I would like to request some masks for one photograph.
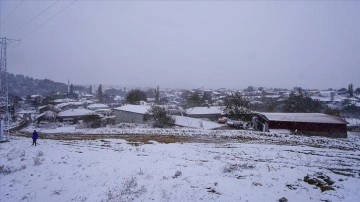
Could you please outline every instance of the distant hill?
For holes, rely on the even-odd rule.
[[[11,95],[22,96],[38,94],[41,95],[47,95],[52,94],[57,92],[61,92],[66,93],[68,88],[67,84],[62,83],[53,81],[48,79],[35,79],[27,76],[21,75],[16,75],[9,73],[8,76],[8,84],[9,94]]]

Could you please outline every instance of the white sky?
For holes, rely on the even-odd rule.
[[[300,1],[292,2],[274,1],[270,2],[230,1],[84,1],[77,1],[50,21],[39,28],[41,24],[45,22],[53,15],[71,3],[71,1],[61,1],[26,26],[23,25],[55,1],[25,1],[9,16],[11,12],[21,1],[1,1],[1,36],[22,39],[20,46],[8,48],[8,71],[42,79],[47,78],[66,83],[68,79],[75,84],[106,84],[126,86],[150,87],[195,88],[199,87],[212,88],[243,88],[248,86],[283,87],[291,88],[295,86],[324,89],[346,87],[350,82],[356,87],[360,87],[360,2],[356,1],[343,2],[339,1]]]

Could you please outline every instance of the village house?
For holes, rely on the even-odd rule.
[[[108,109],[109,109],[109,106],[105,104],[99,103],[95,103],[97,104],[91,104],[87,106],[87,109],[92,110]]]
[[[171,117],[174,118],[175,122],[174,124],[177,126],[191,128],[199,129],[212,130],[217,129],[222,127],[224,126],[215,122],[202,120],[203,119],[191,118],[192,117],[179,116],[175,115]]]
[[[346,120],[340,117],[319,113],[258,113],[257,115],[258,121],[257,119],[258,124],[256,124],[257,129],[263,131],[268,131],[272,129],[286,129],[291,131],[297,134],[312,135],[324,136],[328,137],[341,138],[347,138],[347,124]]]
[[[150,108],[150,106],[146,105],[132,105],[128,104],[130,105],[125,105],[120,107],[114,108],[114,112],[116,117],[115,122],[116,123],[138,123],[143,124],[144,122],[144,116],[148,111]]]
[[[77,108],[79,109],[71,109],[58,113],[57,117],[60,122],[66,121],[70,121],[74,123],[78,122],[77,121],[86,119],[87,117],[94,116],[98,117],[98,115],[94,112],[90,110],[81,108]]]
[[[205,118],[211,120],[216,121],[221,117],[224,115],[223,111],[221,106],[213,106],[209,107],[195,107],[187,109],[185,111],[187,115],[188,116],[194,118]]]

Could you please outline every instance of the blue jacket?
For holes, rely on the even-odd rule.
[[[32,137],[32,139],[36,139],[34,140],[38,139],[38,133],[37,132],[33,132]]]

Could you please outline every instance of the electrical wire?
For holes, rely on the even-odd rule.
[[[19,3],[18,5],[17,3],[17,5],[9,14],[0,24],[1,25],[2,25],[8,20],[6,19],[10,19],[9,18],[18,8],[24,1],[25,0],[21,0]]]
[[[39,17],[43,14],[48,10],[58,3],[60,0],[57,0],[55,1],[50,5],[46,8],[36,15],[34,16],[25,23],[24,23],[23,27],[27,26],[29,24]]]
[[[48,23],[52,20],[58,15],[65,10],[75,3],[75,2],[79,0],[73,0],[73,1],[58,12],[56,13],[52,16],[42,23],[36,28],[30,32],[28,33],[30,34],[25,35],[24,38],[25,38],[32,34]]]

